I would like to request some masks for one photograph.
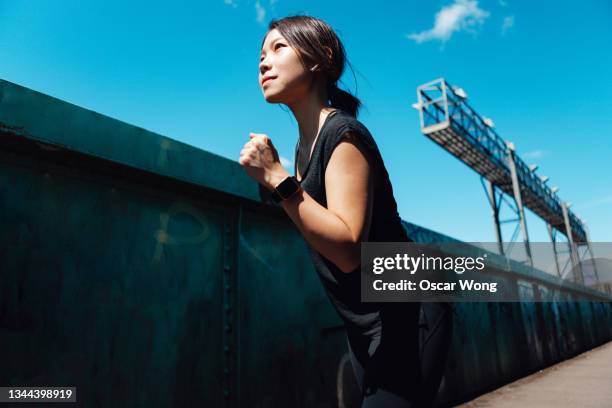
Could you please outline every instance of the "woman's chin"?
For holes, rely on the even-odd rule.
[[[282,103],[283,100],[282,99],[280,96],[280,95],[273,93],[264,93],[264,99],[269,103]]]

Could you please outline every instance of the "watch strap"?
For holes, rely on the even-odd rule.
[[[272,191],[271,195],[273,199],[277,204],[288,198],[300,190],[301,186],[299,181],[293,176],[288,176]]]

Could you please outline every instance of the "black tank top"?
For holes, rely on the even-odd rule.
[[[410,242],[397,211],[397,207],[389,177],[376,143],[367,128],[354,117],[342,110],[335,110],[327,116],[316,140],[310,160],[303,170],[301,184],[302,188],[320,204],[327,208],[325,177],[325,171],[333,151],[340,142],[348,140],[361,151],[369,162],[374,181],[374,195],[370,230],[366,242]],[[378,332],[380,325],[379,312],[382,304],[361,302],[360,297],[360,275],[359,268],[349,273],[342,272],[337,266],[317,252],[307,243],[315,268],[331,301],[349,330],[355,330],[360,333],[369,335]],[[300,154],[298,142],[294,162],[296,166]]]

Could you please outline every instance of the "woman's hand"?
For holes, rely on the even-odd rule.
[[[247,173],[251,177],[259,183],[270,190],[272,190],[290,174],[281,166],[278,153],[273,145],[271,140],[267,135],[263,134],[250,133],[250,141],[246,143],[240,153],[239,163]]]

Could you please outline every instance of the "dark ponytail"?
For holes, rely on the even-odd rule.
[[[270,21],[268,32],[276,28],[297,52],[305,68],[312,71],[313,75],[322,77],[327,85],[327,92],[330,105],[357,117],[361,103],[358,98],[346,91],[338,88],[337,83],[344,71],[346,60],[345,50],[339,38],[333,29],[325,21],[309,16],[296,15]],[[316,66],[316,70],[311,69]]]
[[[329,100],[332,107],[338,108],[346,112],[355,117],[357,117],[358,113],[361,103],[359,99],[352,95],[352,94],[337,87],[337,85],[333,83],[328,83],[327,89],[328,95]]]

